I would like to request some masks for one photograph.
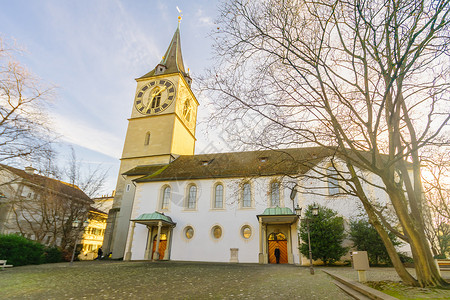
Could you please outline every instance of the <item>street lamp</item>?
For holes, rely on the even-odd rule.
[[[308,218],[304,218],[304,219],[300,221],[306,221],[307,225],[308,245],[309,250],[309,254],[310,266],[309,265],[311,275],[314,275],[314,271],[312,261],[312,254],[310,236],[310,229],[309,225],[310,219]],[[301,216],[301,213],[302,209],[297,203],[297,205],[295,209],[296,214],[299,218],[300,220]],[[315,204],[312,208],[312,212],[313,216],[317,216],[319,211],[319,209]]]
[[[83,223],[77,219],[72,222],[72,228],[76,230],[77,229],[81,226],[80,225],[82,226],[81,230],[89,225],[89,221],[87,220],[86,219]],[[75,244],[73,250],[72,256],[71,258],[70,265],[74,264],[73,263],[76,250],[80,233],[78,232],[76,236]],[[81,231],[82,233],[82,230]]]

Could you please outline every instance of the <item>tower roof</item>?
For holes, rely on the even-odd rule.
[[[144,75],[138,78],[138,79],[142,78],[146,78],[152,76],[161,74],[180,73],[184,76],[190,76],[186,72],[184,66],[182,55],[181,46],[180,31],[179,24],[176,30],[170,43],[168,48],[159,64],[151,71]],[[156,69],[161,65],[165,67],[164,71],[160,72],[157,74]]]

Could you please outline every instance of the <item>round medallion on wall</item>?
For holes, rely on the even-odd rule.
[[[174,100],[176,93],[176,89],[173,83],[166,79],[159,79],[150,81],[139,90],[136,96],[135,105],[136,110],[145,115],[149,115],[156,114],[160,113],[169,107]]]

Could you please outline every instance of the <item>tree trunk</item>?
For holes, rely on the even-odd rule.
[[[399,256],[387,232],[380,222],[376,214],[372,205],[369,200],[366,196],[364,190],[353,166],[351,163],[347,163],[347,167],[349,170],[352,177],[352,181],[356,190],[357,195],[361,201],[367,213],[369,218],[369,222],[373,225],[380,236],[384,244],[394,267],[403,282],[408,285],[417,286],[420,284],[406,269],[401,261]]]
[[[448,286],[449,284],[442,278],[432,255],[431,250],[422,227],[421,224],[417,224],[417,221],[413,220],[408,213],[402,203],[406,201],[403,190],[394,188],[390,183],[385,183],[387,187],[387,192],[389,195],[395,210],[398,218],[410,245],[414,261],[418,284],[422,287],[429,286]]]

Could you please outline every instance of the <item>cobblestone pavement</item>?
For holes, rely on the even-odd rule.
[[[75,262],[72,267],[67,263],[50,264],[33,266],[14,267],[0,272],[0,299],[7,299],[331,299],[351,299],[333,284],[330,277],[318,270],[314,276],[310,275],[308,268],[289,265],[229,264],[221,263],[165,262],[129,262],[107,261],[93,261],[91,262]]]

